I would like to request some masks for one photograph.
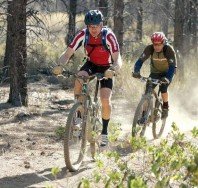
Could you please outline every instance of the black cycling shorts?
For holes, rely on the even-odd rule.
[[[166,76],[166,73],[152,73],[148,76],[154,79],[160,79]],[[161,93],[167,93],[167,91],[169,84],[161,84],[159,87]],[[153,84],[153,88],[157,87],[155,86],[157,85]],[[147,92],[148,85],[146,85],[146,90]]]
[[[87,61],[80,69],[80,71],[85,71],[90,75],[92,75],[96,73],[103,73],[111,66],[100,66],[96,65],[89,61]],[[113,80],[109,78],[110,79],[104,79],[100,81],[100,84],[101,88],[108,88],[112,90],[113,86]]]

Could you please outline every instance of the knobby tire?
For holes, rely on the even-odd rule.
[[[132,137],[137,137],[138,132],[137,131],[139,128],[140,130],[140,137],[143,137],[145,133],[147,124],[148,122],[145,125],[141,126],[138,125],[138,121],[141,116],[142,116],[142,112],[143,106],[145,103],[146,101],[148,105],[147,111],[146,109],[147,118],[146,116],[147,122],[148,120],[149,112],[151,109],[151,102],[148,98],[144,97],[143,97],[139,103],[136,109],[133,121],[132,128]]]
[[[87,124],[85,120],[83,120],[82,125],[81,135],[81,139],[80,148],[77,155],[77,161],[74,162],[76,163],[72,163],[72,158],[76,156],[70,156],[71,151],[70,150],[71,143],[70,145],[70,137],[71,139],[73,132],[72,134],[73,119],[75,116],[77,112],[81,112],[81,116],[84,117],[84,109],[82,104],[80,103],[76,103],[71,109],[69,114],[68,117],[65,129],[64,140],[64,154],[65,162],[66,166],[69,171],[77,171],[79,168],[83,160],[86,148],[86,142],[87,128]],[[77,137],[76,139],[78,139]]]

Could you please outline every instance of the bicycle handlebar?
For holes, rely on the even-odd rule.
[[[85,81],[92,79],[96,77],[98,81],[99,80],[107,79],[106,76],[105,78],[103,73],[96,73],[92,75],[85,76],[81,76],[76,73],[64,70],[63,71],[62,76],[66,77],[73,76],[77,78],[82,79]]]
[[[105,78],[103,73],[94,73],[96,74],[85,76],[80,76],[76,74],[74,76],[77,78],[83,79],[85,81],[92,79],[96,77],[98,81],[99,80],[107,79],[106,76]]]
[[[153,83],[151,84],[159,85],[157,84],[161,85],[162,84],[166,84],[166,82],[164,82],[159,79],[154,79],[150,77],[145,77],[141,76],[139,79],[143,82],[147,82],[148,81]]]
[[[143,77],[141,76],[140,80],[143,82],[151,81],[153,84],[157,84],[161,82],[160,81],[159,79],[154,79],[150,77]]]

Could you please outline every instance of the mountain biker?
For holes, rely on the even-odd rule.
[[[86,13],[84,20],[85,24],[87,27],[79,32],[74,38],[66,50],[62,54],[59,60],[59,65],[64,65],[62,64],[67,63],[70,58],[79,47],[84,45],[86,56],[86,60],[84,64],[80,69],[80,70],[77,74],[80,76],[86,76],[91,75],[97,73],[104,73],[104,77],[106,77],[106,79],[101,80],[100,96],[102,107],[102,120],[103,128],[101,134],[101,146],[108,146],[108,133],[107,128],[109,123],[111,112],[111,99],[113,84],[113,77],[117,71],[121,68],[122,62],[118,43],[116,37],[112,31],[108,28],[106,35],[106,42],[108,49],[103,45],[102,39],[102,35],[103,29],[107,29],[103,25],[103,17],[102,13],[98,10],[91,10]],[[81,93],[82,85],[78,80],[75,80],[74,92],[75,98]],[[55,74],[61,74],[63,70],[61,66],[56,66],[58,67],[54,67],[53,72]],[[88,31],[88,40],[85,44],[86,37],[86,33]]]
[[[131,75],[135,78],[139,78],[141,77],[140,72],[140,70],[144,61],[148,59],[150,57],[151,60],[150,65],[150,77],[154,79],[159,79],[164,83],[160,85],[160,90],[162,97],[163,101],[162,112],[162,117],[160,118],[164,118],[168,117],[169,104],[168,101],[168,93],[167,91],[168,87],[172,80],[175,72],[175,68],[177,67],[176,54],[172,46],[170,46],[167,42],[167,40],[163,32],[154,32],[151,36],[151,38],[152,44],[147,46],[139,58],[136,62],[134,67],[134,71]]]

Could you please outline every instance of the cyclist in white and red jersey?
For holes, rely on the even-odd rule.
[[[122,62],[118,43],[116,37],[113,32],[109,29],[103,26],[103,17],[102,13],[98,10],[91,10],[86,13],[84,21],[87,26],[88,27],[84,29],[77,34],[65,52],[64,51],[59,60],[59,65],[62,65],[68,62],[68,61],[75,51],[81,46],[85,47],[86,57],[86,61],[84,65],[80,69],[78,75],[82,76],[86,76],[91,75],[97,73],[104,73],[104,75],[107,79],[101,80],[100,97],[102,105],[102,117],[103,127],[101,135],[102,139],[101,146],[106,146],[108,143],[108,132],[107,130],[110,118],[111,112],[111,98],[113,85],[113,81],[112,79],[116,72],[121,68]],[[76,79],[74,90],[74,95],[77,96],[81,91],[81,84]],[[62,68],[59,66],[55,67],[53,72],[56,74],[61,74]]]

